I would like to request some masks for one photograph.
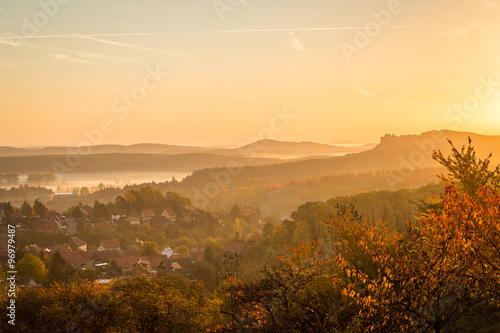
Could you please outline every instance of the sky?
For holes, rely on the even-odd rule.
[[[500,0],[348,0],[195,0],[60,0],[16,1],[0,0],[0,146],[19,146],[157,143],[192,145],[239,145],[264,138],[289,141],[311,141],[330,143],[339,141],[376,142],[385,134],[416,134],[437,128],[500,135]]]

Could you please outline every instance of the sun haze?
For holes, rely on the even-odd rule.
[[[375,142],[383,133],[406,134],[441,128],[495,135],[500,124],[500,20],[500,1],[341,1],[257,0],[235,1],[85,1],[52,0],[36,2],[0,2],[0,95],[2,127],[0,145],[23,146],[98,144],[147,142],[195,145],[239,145],[252,137],[296,141],[306,140],[330,143],[340,140]]]

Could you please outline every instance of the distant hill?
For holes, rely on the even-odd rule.
[[[254,166],[266,164],[280,163],[284,160],[301,159],[345,154],[373,148],[374,144],[356,147],[344,147],[308,142],[283,142],[271,140],[263,140],[237,148],[213,148],[182,146],[159,144],[111,145],[101,145],[85,147],[62,147],[28,148],[0,147],[0,173],[54,173],[53,162],[68,166],[67,160],[79,160],[78,154],[83,152],[82,161],[71,172],[80,173],[85,172],[90,173],[132,171],[140,171],[185,172],[189,173],[198,169],[217,167],[224,167],[230,162],[243,166]]]
[[[451,154],[451,148],[446,139],[450,139],[458,149],[468,144],[468,137],[470,136],[478,156],[484,158],[493,153],[492,162],[500,164],[500,136],[489,136],[470,133],[444,130],[426,132],[419,135],[407,135],[401,136],[387,135],[381,138],[380,144],[370,150],[357,153],[348,154],[344,156],[310,159],[263,166],[250,166],[242,169],[239,175],[235,177],[235,181],[242,182],[247,179],[269,178],[279,180],[298,179],[348,173],[370,172],[388,170],[396,170],[422,168],[434,168],[439,167],[438,163],[432,159],[432,150],[440,150],[446,154]],[[199,170],[185,180],[204,179],[209,170]]]
[[[140,172],[149,171],[154,172],[158,171],[173,172],[191,172],[197,169],[225,166],[230,162],[235,162],[241,165],[262,165],[272,163],[278,163],[280,160],[265,158],[256,158],[249,161],[246,157],[223,156],[205,153],[180,154],[174,155],[155,154],[109,153],[107,154],[91,154],[78,157],[74,155],[49,155],[27,156],[6,156],[0,157],[0,173],[17,173],[21,174],[32,173],[55,173],[53,164],[68,166],[71,168],[71,172],[82,173],[116,172],[131,171],[136,171]],[[68,159],[73,161],[77,161],[81,157],[81,163],[77,163],[73,166],[67,163]]]
[[[284,158],[291,158],[327,155],[338,155],[362,151],[373,148],[376,144],[369,144],[352,147],[347,147],[308,142],[284,142],[272,140],[262,140],[237,148],[205,147],[171,145],[161,144],[150,144],[146,143],[130,145],[103,145],[76,147],[55,147],[33,148],[0,147],[0,156],[27,156],[76,154],[82,152],[86,154],[165,154],[170,155],[204,153],[209,153],[214,155],[233,156],[240,156]]]
[[[206,153],[215,149],[211,148],[170,145],[160,144],[146,144],[122,145],[103,145],[76,147],[55,147],[33,148],[0,147],[0,156],[26,156],[49,155],[57,155],[74,154],[82,151],[91,154],[111,154],[116,153],[139,154],[176,154],[199,153]]]
[[[286,142],[271,140],[261,140],[257,142],[243,146],[237,149],[238,153],[245,155],[250,155],[255,154],[259,156],[266,156],[270,157],[277,156],[287,156],[296,157],[315,156],[343,155],[363,151],[364,151],[374,148],[377,144],[368,144],[357,146],[346,147],[346,146],[322,144],[311,142]]]

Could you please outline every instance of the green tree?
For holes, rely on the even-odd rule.
[[[38,257],[34,256],[30,254],[26,254],[23,259],[16,263],[16,267],[17,271],[20,276],[28,277],[32,277],[36,282],[40,284],[40,283],[44,282],[47,276],[47,271],[44,262]]]
[[[297,225],[293,235],[293,242],[296,244],[300,242],[309,242],[311,239],[311,230],[308,222],[303,220],[297,222]]]
[[[90,191],[88,187],[82,187],[80,190],[80,195],[81,197],[85,197],[89,195],[90,195]]]
[[[48,210],[47,206],[41,202],[37,199],[36,199],[33,206],[34,214],[40,216],[42,219],[45,215],[45,214]]]
[[[66,260],[62,256],[58,250],[53,256],[50,261],[48,273],[49,282],[52,283],[56,282],[61,283],[67,284],[71,280],[75,278],[77,274],[75,268]]]
[[[156,249],[157,251],[158,246],[156,242],[152,241],[146,241],[140,247],[142,255],[147,256],[151,256],[157,254]]]
[[[23,215],[28,216],[32,216],[33,214],[33,210],[29,203],[25,200],[24,201],[21,207],[21,211]]]
[[[271,233],[270,240],[270,245],[275,249],[283,249],[285,244],[289,243],[289,238],[290,238],[287,227],[284,225],[280,225],[275,227]]]
[[[185,245],[180,245],[175,248],[175,252],[177,252],[177,253],[186,255],[189,254],[189,247],[188,247]]]

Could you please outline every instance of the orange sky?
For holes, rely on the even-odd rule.
[[[238,5],[237,1],[101,1],[51,0],[45,8],[38,3],[10,2],[0,5],[0,113],[1,120],[0,146],[77,145],[84,142],[129,144],[143,142],[201,145],[241,144],[259,136],[292,141],[308,140],[329,143],[340,140],[375,141],[384,134],[407,134],[442,128],[500,135],[500,1],[361,1],[277,1],[250,0]],[[276,111],[289,114],[287,121],[278,124]]]

